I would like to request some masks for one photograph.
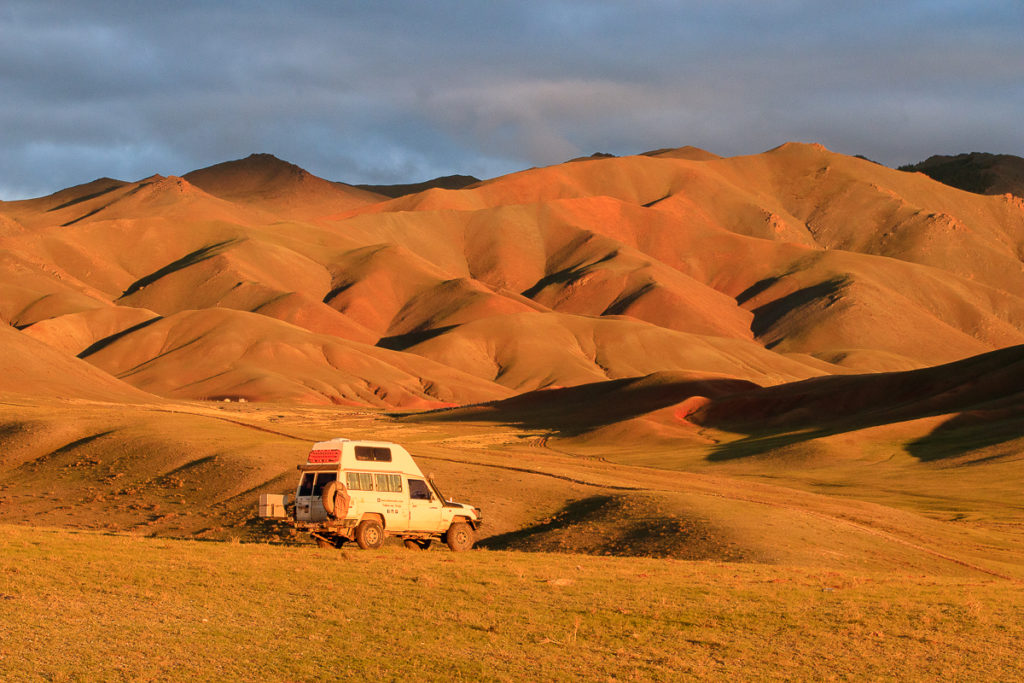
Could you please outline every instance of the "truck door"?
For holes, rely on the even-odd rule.
[[[323,506],[322,495],[323,488],[329,483],[337,479],[337,473],[333,471],[327,472],[314,472],[308,471],[303,473],[296,495],[296,521],[316,522],[323,521],[328,517]]]
[[[331,482],[337,480],[337,472],[318,472],[316,478],[312,494],[311,503],[311,521],[323,521],[329,518],[323,505],[322,493],[324,488]]]
[[[295,509],[296,521],[305,522],[311,521],[311,500],[315,477],[316,472],[303,472],[295,496]]]
[[[374,474],[375,487],[377,494],[377,501],[380,505],[385,519],[385,526],[388,531],[403,531],[408,530],[409,517],[408,510],[408,498],[403,490],[401,474],[393,473]]]
[[[409,530],[435,533],[443,531],[442,526],[442,503],[433,494],[425,481],[421,479],[408,478],[409,502]]]

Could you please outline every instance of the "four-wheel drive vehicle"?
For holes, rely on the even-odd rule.
[[[390,442],[360,441],[340,438],[314,444],[306,463],[298,466],[300,474],[291,515],[296,528],[310,532],[320,545],[338,547],[352,539],[363,549],[380,548],[386,536],[398,536],[411,548],[427,548],[434,539],[443,540],[452,550],[459,551],[471,548],[481,521],[480,510],[472,506],[445,500],[431,479],[425,478],[408,452],[401,446]],[[260,517],[287,517],[284,496],[263,493],[260,498]]]

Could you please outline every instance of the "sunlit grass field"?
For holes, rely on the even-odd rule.
[[[380,551],[175,540],[10,526],[0,528],[0,680],[408,680],[570,680],[787,679],[1014,680],[1024,671],[1024,587],[1018,582],[891,574],[863,574],[777,566],[487,551],[456,554],[443,549],[415,553],[391,544]]]

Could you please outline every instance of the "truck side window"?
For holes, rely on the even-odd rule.
[[[351,490],[368,491],[373,491],[373,475],[369,473],[359,472],[347,472],[347,488]]]
[[[376,490],[382,492],[402,492],[402,480],[400,475],[394,474],[375,474]]]
[[[299,496],[310,496],[312,493],[315,473],[307,472],[303,474],[298,495]]]
[[[336,480],[337,476],[336,472],[322,472],[317,475],[316,482],[313,491],[313,496],[321,496],[325,486],[331,482]]]
[[[388,462],[392,462],[391,448],[381,447],[355,446],[355,457],[357,461],[365,461]]]
[[[429,489],[426,484],[425,481],[416,479],[409,479],[409,494],[411,499],[430,500],[431,496]]]

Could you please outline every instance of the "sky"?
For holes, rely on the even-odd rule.
[[[978,151],[1024,155],[1024,2],[1018,0],[842,1],[823,0],[567,1],[364,1],[178,0],[174,2],[5,0],[0,5],[0,200],[34,197],[105,176],[131,181],[154,174],[175,175],[258,152],[273,154],[324,178],[352,183],[405,183],[458,173],[484,178],[600,152],[622,155],[691,144],[724,156],[759,153],[788,141],[818,142],[839,153],[861,155],[891,166],[920,161],[932,155]]]

